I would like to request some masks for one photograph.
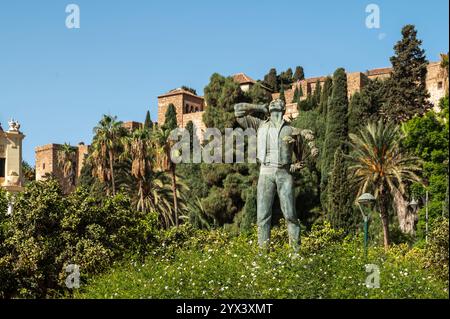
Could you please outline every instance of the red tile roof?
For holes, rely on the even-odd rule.
[[[369,76],[376,75],[388,74],[392,72],[392,68],[379,68],[375,69],[369,70],[365,74]]]
[[[159,96],[158,97],[158,98],[170,96],[174,95],[185,94],[193,96],[199,98],[203,99],[203,97],[196,95],[189,91],[182,88],[178,88],[176,89],[170,90],[170,91],[166,93]]]
[[[238,83],[241,84],[245,84],[250,83],[254,84],[257,82],[245,74],[243,73],[239,73],[237,74],[232,75],[233,80]]]

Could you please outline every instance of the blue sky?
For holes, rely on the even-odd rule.
[[[91,143],[93,128],[104,113],[116,115],[123,121],[132,120],[143,121],[147,109],[156,120],[157,95],[185,84],[202,92],[212,73],[217,72],[226,75],[243,72],[256,79],[262,78],[272,66],[280,71],[298,65],[303,65],[307,77],[330,74],[339,66],[351,71],[363,71],[373,68],[388,66],[393,46],[400,37],[401,26],[410,23],[416,25],[429,60],[437,61],[440,53],[448,51],[449,4],[447,0],[420,1],[416,0],[275,1],[259,0],[237,1],[233,0],[219,1],[68,0],[14,1],[0,0],[0,121],[6,130],[9,117],[15,117],[21,122],[23,131],[27,136],[24,142],[24,159],[34,164],[34,147],[49,143]],[[365,27],[366,6],[371,3],[379,5],[381,12],[381,29],[369,29]],[[67,29],[65,7],[71,3],[79,5],[81,13],[81,29]]]

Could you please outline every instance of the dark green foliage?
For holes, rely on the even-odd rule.
[[[299,103],[300,98],[299,95],[299,90],[297,86],[296,86],[294,90],[293,98],[291,102],[292,103]]]
[[[248,189],[243,210],[243,216],[242,221],[240,225],[241,232],[250,232],[253,228],[256,223],[257,219],[257,193],[256,186],[254,186]]]
[[[165,121],[163,125],[163,128],[170,131],[178,127],[177,120],[177,115],[175,106],[171,103],[170,103],[165,114]]]
[[[151,119],[150,113],[151,112],[147,111],[144,123],[144,127],[150,129],[153,127],[153,123]]]
[[[318,80],[315,85],[315,89],[312,97],[313,99],[314,108],[318,107],[319,106],[322,94],[322,88],[319,80]]]
[[[200,145],[200,143],[196,130],[192,121],[188,121],[185,127],[185,128],[189,133],[190,138],[190,142],[191,162],[193,161],[193,148],[195,142],[197,144],[195,145]]]
[[[410,119],[416,114],[423,114],[431,105],[428,100],[429,96],[426,86],[427,64],[428,62],[425,55],[425,51],[421,47],[422,41],[417,38],[417,32],[414,25],[405,25],[402,30],[402,39],[394,46],[395,56],[390,58],[393,68],[393,72],[389,82],[388,100],[383,110],[383,115],[388,119],[398,122],[404,121]]]
[[[262,87],[260,83],[257,83],[251,87],[248,94],[249,94],[249,98],[253,103],[262,104],[269,104],[272,99],[272,95],[267,90]]]
[[[427,258],[427,266],[436,268],[438,276],[444,280],[448,280],[449,276],[449,218],[440,218],[435,224],[435,226],[430,235],[430,240],[427,246],[426,256]]]
[[[267,75],[264,76],[264,83],[271,88],[274,92],[278,92],[279,87],[278,85],[278,81],[277,72],[275,68],[272,68]]]
[[[51,180],[43,182],[34,182],[29,184],[24,192],[17,198],[13,215],[7,223],[7,239],[1,242],[0,270],[1,286],[0,294],[4,297],[37,297],[41,298],[54,295],[65,290],[65,267],[70,264],[79,264],[82,281],[87,275],[98,273],[109,267],[112,261],[122,258],[123,256],[146,251],[155,233],[156,217],[145,216],[130,209],[131,205],[129,198],[120,194],[103,200],[93,196],[86,190],[81,189],[64,198],[57,180]]]
[[[403,147],[412,152],[423,160],[423,170],[422,175],[426,182],[428,190],[430,194],[429,211],[430,219],[434,219],[442,215],[444,209],[447,191],[448,191],[448,164],[449,152],[448,148],[449,142],[448,96],[441,100],[441,112],[437,113],[432,110],[428,111],[423,117],[415,117],[404,124],[403,129],[406,135],[403,141]],[[422,185],[414,184],[412,190],[416,197],[424,197],[425,193],[425,189]],[[420,218],[418,227],[419,229],[419,236],[423,236],[424,226],[424,218]],[[419,212],[419,217],[423,217],[426,209],[422,208]]]
[[[321,86],[319,81],[317,81],[316,84],[315,88],[313,93],[308,95],[306,99],[300,101],[299,104],[299,110],[304,111],[308,111],[313,110],[319,107],[320,105],[321,98],[322,94],[321,93],[322,91]]]
[[[331,96],[332,90],[332,79],[331,77],[327,77],[324,83],[320,99],[319,112],[321,115],[322,113],[325,117],[327,113],[328,101],[329,97]]]
[[[302,224],[309,228],[312,224],[321,218],[320,214],[321,210],[320,203],[320,191],[321,170],[320,159],[322,155],[320,151],[318,158],[316,160],[308,159],[306,166],[300,173],[296,175],[295,179],[296,209]],[[302,129],[309,129],[313,131],[315,138],[316,147],[320,150],[322,150],[325,132],[325,119],[319,114],[317,110],[312,110],[310,111],[300,112],[299,116],[292,122],[292,126]]]
[[[379,118],[379,113],[383,105],[386,101],[387,82],[378,80],[369,81],[368,83],[360,92],[356,92],[352,97],[349,104],[349,115],[348,119],[349,133],[357,133],[359,129],[365,126],[369,122],[376,122]]]
[[[203,116],[203,120],[206,126],[220,129],[222,131],[226,128],[231,128],[235,126],[235,122],[233,108],[233,104],[240,102],[248,102],[249,98],[241,91],[239,84],[229,77],[227,78],[216,73],[211,76],[209,84],[204,88],[205,95],[205,99],[208,105]]]
[[[286,103],[286,99],[285,97],[284,88],[282,84],[280,91],[279,99],[280,99]]]
[[[182,86],[181,88],[187,91],[193,93],[191,94],[197,95],[197,94],[196,90],[190,87],[186,86]]]
[[[281,73],[278,79],[278,81],[280,89],[280,91],[282,87],[284,90],[290,88],[292,83],[293,83],[293,75],[291,67],[290,69],[289,67],[286,71],[282,72]]]
[[[297,66],[295,70],[295,72],[293,76],[293,78],[295,81],[304,80],[305,76],[304,74],[304,70],[303,67],[299,66]]]
[[[337,229],[342,229],[349,233],[354,228],[355,224],[356,214],[353,210],[354,193],[348,180],[349,176],[344,155],[340,147],[335,151],[333,169],[330,178],[328,188],[328,209],[327,209],[330,222],[332,226]]]
[[[321,165],[322,163],[321,189],[322,203],[325,209],[327,203],[326,192],[328,182],[328,178],[332,168],[334,160],[334,154],[338,148],[342,148],[345,153],[345,145],[348,139],[348,124],[347,115],[348,109],[347,86],[347,77],[344,68],[340,68],[335,71],[333,78],[333,83],[332,94],[329,100],[327,115],[325,139],[322,150]]]
[[[304,96],[304,92],[303,91],[302,86],[299,86],[299,90],[298,95],[299,99]]]

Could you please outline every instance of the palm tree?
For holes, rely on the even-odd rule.
[[[358,196],[366,192],[373,192],[377,200],[383,227],[385,250],[389,245],[389,206],[396,198],[398,194],[404,195],[405,191],[405,186],[407,182],[421,182],[420,178],[415,173],[420,170],[419,164],[420,162],[418,158],[411,156],[402,151],[400,147],[400,143],[403,137],[398,127],[391,123],[386,124],[381,121],[377,123],[370,123],[364,128],[359,131],[359,135],[349,134],[352,151],[348,157],[350,161],[349,171],[352,172],[352,180],[355,186],[359,189]]]
[[[24,183],[26,184],[35,180],[35,168],[33,167],[25,161],[22,161],[22,168],[24,179]]]
[[[76,151],[74,147],[67,143],[64,143],[59,149],[57,153],[57,159],[58,165],[61,169],[63,174],[63,188],[65,193],[69,193],[73,188],[75,184],[75,178],[76,174],[75,170],[76,160]]]
[[[173,203],[175,219],[175,224],[178,228],[179,221],[178,220],[178,201],[177,190],[176,169],[176,165],[171,160],[171,149],[173,145],[173,141],[171,141],[170,136],[171,130],[167,128],[162,127],[158,127],[154,132],[154,139],[156,143],[157,149],[156,147],[157,164],[158,168],[163,171],[169,171],[171,175],[171,179],[173,198]]]
[[[137,209],[143,212],[147,212],[150,206],[147,201],[145,201],[148,191],[148,185],[145,184],[151,177],[154,158],[154,146],[150,137],[150,130],[144,126],[143,128],[133,131],[130,136],[125,136],[121,139],[124,146],[124,151],[120,156],[121,161],[127,158],[131,159],[131,175],[137,180],[138,186],[138,194]]]
[[[99,178],[103,182],[107,182],[111,184],[112,195],[116,195],[116,190],[114,170],[114,162],[120,146],[120,139],[124,134],[124,130],[122,126],[122,122],[117,120],[117,116],[104,115],[97,126],[94,129],[94,133],[92,158],[94,163],[95,168],[92,173]]]

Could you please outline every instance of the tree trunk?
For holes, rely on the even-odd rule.
[[[176,177],[175,172],[176,168],[174,164],[172,163],[171,167],[172,183],[173,200],[174,204],[175,222],[177,228],[178,226],[178,203],[177,196]]]
[[[143,186],[143,182],[141,179],[139,182],[140,201],[140,207],[142,212],[145,212],[144,201],[144,195]],[[138,209],[139,211],[139,206]]]
[[[389,222],[388,209],[386,201],[386,198],[382,195],[380,199],[380,212],[383,229],[384,239],[384,245],[385,251],[387,251],[389,247]]]
[[[109,152],[109,159],[111,178],[112,190],[112,194],[114,197],[116,193],[115,188],[115,181],[113,165],[113,153],[111,149]]]
[[[394,203],[399,223],[399,229],[405,234],[415,235],[415,226],[417,219],[417,213],[410,210],[408,206],[409,203],[403,197],[399,190],[394,190]]]

